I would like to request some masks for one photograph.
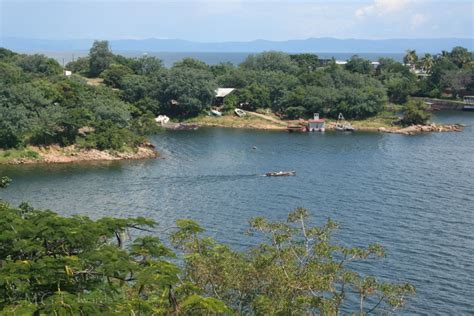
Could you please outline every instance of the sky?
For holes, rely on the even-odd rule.
[[[246,41],[258,39],[275,40],[302,39],[314,37],[355,38],[364,39],[411,38],[428,38],[453,37],[474,38],[474,1],[458,0],[367,0],[363,1],[339,0],[305,0],[261,0],[257,1],[241,0],[223,0],[219,1],[199,0],[98,0],[0,0],[0,37],[36,38],[41,39],[126,39],[165,38],[182,39],[203,42]]]

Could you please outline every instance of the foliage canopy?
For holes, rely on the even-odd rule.
[[[408,283],[396,284],[379,281],[375,277],[363,275],[351,269],[349,262],[371,260],[385,256],[384,250],[378,243],[362,248],[351,248],[334,243],[331,237],[339,225],[330,220],[321,226],[312,226],[308,211],[299,207],[289,214],[286,221],[272,222],[262,217],[251,218],[249,232],[262,243],[247,249],[237,251],[206,236],[203,228],[190,219],[177,220],[166,244],[174,246],[179,256],[156,236],[157,222],[144,218],[103,218],[96,220],[77,215],[64,217],[48,210],[37,210],[25,203],[16,208],[0,199],[0,314],[32,314],[87,315],[101,313],[123,315],[158,315],[247,314],[252,315],[273,314],[318,314],[333,315],[356,312],[362,315],[378,310],[393,311],[404,305],[406,297],[415,293],[414,287]],[[0,180],[0,188],[6,187],[11,180],[3,176]]]

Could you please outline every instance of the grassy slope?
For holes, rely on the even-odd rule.
[[[202,126],[224,127],[233,128],[264,129],[281,130],[285,129],[289,121],[281,120],[273,114],[267,115],[270,119],[266,119],[261,116],[256,116],[250,113],[242,119],[233,114],[225,115],[221,117],[203,115],[187,120],[186,123],[195,124]],[[350,123],[359,130],[376,130],[380,127],[394,129],[401,128],[392,124],[398,119],[393,113],[385,112],[377,116],[362,120],[350,120]],[[331,119],[327,119],[327,126],[329,130],[335,123],[336,121]]]
[[[203,115],[187,120],[186,123],[195,124],[202,126],[224,127],[231,128],[258,129],[275,130],[279,130],[286,129],[287,122],[283,121],[278,122],[275,116],[272,120],[266,119],[262,117],[249,114],[244,117],[239,117],[234,114],[230,114],[220,117]]]
[[[41,158],[38,152],[30,148],[27,148],[23,149],[14,149],[4,150],[0,149],[0,164],[7,164],[13,161],[21,159],[34,160],[42,161],[41,160]]]

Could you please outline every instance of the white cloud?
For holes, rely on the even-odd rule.
[[[355,15],[360,18],[371,15],[381,15],[398,12],[403,10],[410,4],[416,2],[416,0],[374,0],[374,4],[367,5],[357,9]]]

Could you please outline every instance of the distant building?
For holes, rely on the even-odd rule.
[[[223,105],[225,97],[226,97],[236,89],[234,88],[217,88],[215,91],[215,105],[219,106]]]
[[[380,62],[376,61],[372,61],[371,64],[375,70],[380,64]]]

